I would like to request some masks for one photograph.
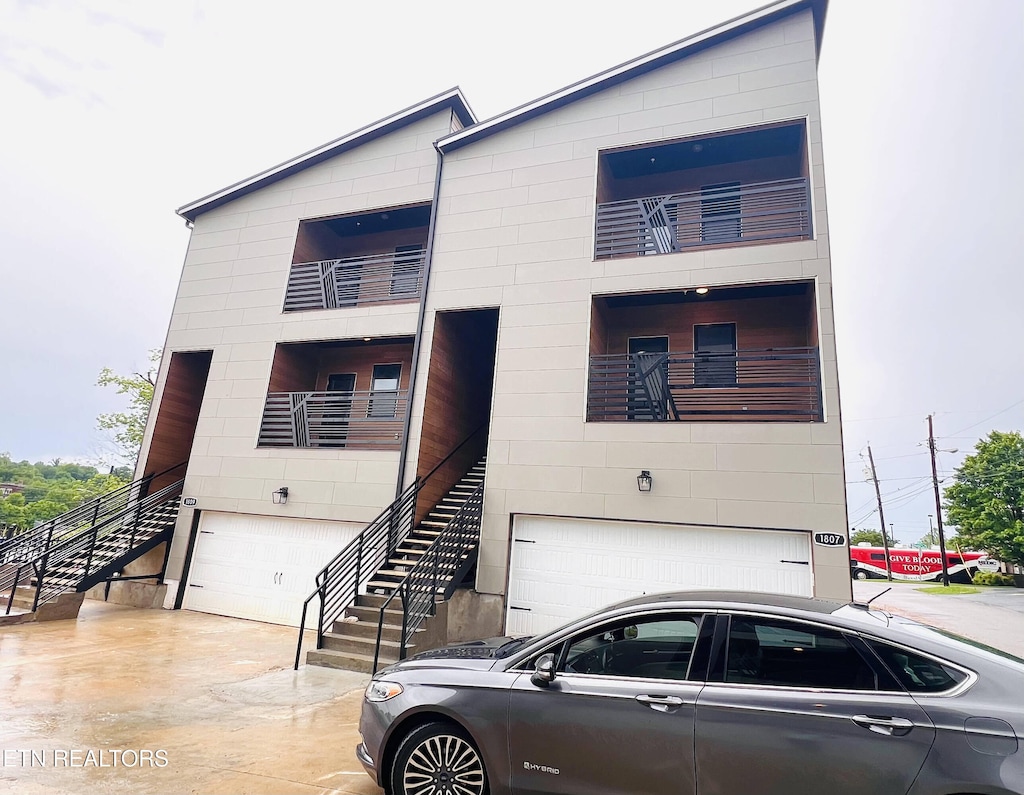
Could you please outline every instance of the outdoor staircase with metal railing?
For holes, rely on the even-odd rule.
[[[322,648],[308,653],[306,663],[368,672],[405,657],[414,647],[412,641],[435,600],[447,598],[474,565],[479,537],[479,515],[473,532],[466,534],[453,546],[448,531],[454,520],[465,514],[468,505],[481,501],[486,461],[482,458],[441,500],[430,512],[394,549],[365,585],[365,590],[324,635]],[[410,574],[426,569],[427,577],[415,594],[407,592]],[[427,607],[426,613],[412,617],[419,620],[411,627],[409,609],[417,601],[414,596],[419,596],[420,607]]]
[[[100,583],[116,579],[115,575],[129,563],[170,538],[178,512],[183,479],[179,479],[153,493],[148,493],[154,479],[185,466],[181,464],[154,475],[150,475],[88,502],[31,530],[6,540],[0,548],[0,609],[3,615],[34,613],[66,594],[81,593]]]

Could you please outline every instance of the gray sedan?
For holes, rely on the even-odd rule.
[[[487,640],[426,652],[378,672],[365,691],[357,755],[369,774],[392,795],[461,795],[549,793],[679,795],[781,795],[826,792],[830,795],[939,795],[1024,793],[1024,660],[862,605],[774,595],[700,591],[647,596],[615,604],[539,638]]]

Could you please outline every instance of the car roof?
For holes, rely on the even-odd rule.
[[[826,614],[830,614],[851,603],[819,598],[777,594],[772,593],[718,590],[691,590],[648,594],[621,601],[605,607],[600,612],[616,609],[649,606],[665,606],[669,604],[682,603],[692,606],[712,607],[735,606],[769,607]]]

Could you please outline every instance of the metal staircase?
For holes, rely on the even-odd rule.
[[[179,479],[153,493],[147,493],[154,479],[181,468],[183,464],[163,472],[148,476],[93,500],[32,530],[7,540],[0,549],[0,606],[8,616],[16,606],[23,611],[34,612],[66,593],[81,593],[98,584],[110,580],[129,563],[170,538],[178,512],[183,479]]]
[[[476,449],[480,454],[487,439],[478,439],[483,426],[456,448],[426,476],[417,479],[389,506],[316,575],[316,589],[304,602],[294,665],[299,668],[307,610],[311,602],[318,602],[317,648],[307,654],[307,663],[363,671],[375,670],[379,664],[404,658],[412,645],[411,638],[435,611],[435,601],[448,598],[476,563],[481,524],[485,459],[465,458]],[[463,474],[421,521],[417,523],[417,498],[439,470],[459,465],[460,460],[465,462],[449,476],[448,484]],[[468,444],[477,438],[476,447]]]

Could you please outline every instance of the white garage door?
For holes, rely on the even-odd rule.
[[[680,526],[521,516],[514,520],[506,629],[509,634],[535,634],[546,631],[609,603],[646,593],[697,588],[732,589],[812,596],[809,533],[695,526]]]
[[[183,608],[193,610],[298,627],[303,600],[315,589],[315,574],[363,529],[356,524],[211,512],[204,512],[201,517]],[[310,603],[310,615],[319,609],[317,599]]]

